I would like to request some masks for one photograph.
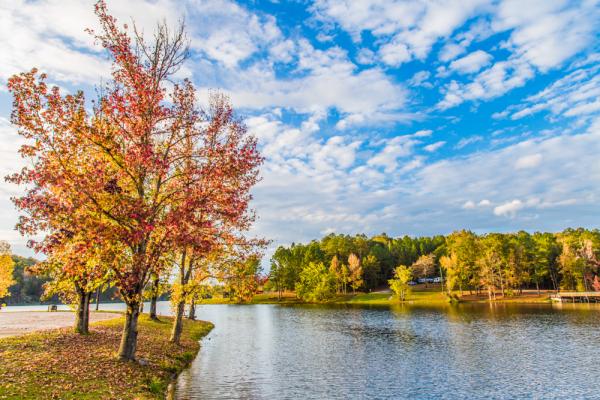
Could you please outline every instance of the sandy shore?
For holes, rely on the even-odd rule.
[[[19,335],[41,330],[55,329],[74,325],[75,317],[74,313],[70,312],[47,312],[27,311],[25,312],[0,312],[0,337]],[[90,315],[90,322],[100,321],[119,317],[122,315],[114,313],[92,312]]]

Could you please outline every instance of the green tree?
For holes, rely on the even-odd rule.
[[[366,289],[371,290],[375,288],[379,285],[381,279],[380,266],[379,262],[375,256],[369,253],[363,260],[362,265],[365,285]]]
[[[452,262],[446,261],[447,265],[445,266],[447,270],[449,290],[454,290],[457,286],[462,296],[464,287],[471,290],[478,286],[479,282],[476,264],[477,254],[477,237],[472,232],[463,230],[454,232],[447,237],[446,244],[448,253]]]
[[[327,269],[323,263],[317,263],[311,262],[301,271],[299,282],[296,283],[296,292],[297,296],[306,301],[311,302],[320,302],[328,300],[334,297],[336,286],[336,277]]]

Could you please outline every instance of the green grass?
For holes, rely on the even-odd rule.
[[[370,304],[374,305],[389,304],[394,304],[399,302],[395,297],[394,298],[392,293],[378,293],[361,293],[354,295],[349,298],[341,300],[337,300],[336,303],[357,304]],[[429,304],[443,304],[448,303],[448,297],[439,291],[423,290],[421,291],[413,290],[408,295],[404,301],[408,303]]]
[[[162,316],[160,322],[153,321],[143,314],[139,321],[139,331],[137,357],[146,361],[147,365],[131,362],[119,361],[116,357],[123,321],[123,317],[92,324],[90,335],[81,336],[73,333],[71,328],[60,329],[0,339],[0,399],[162,399],[173,376],[188,366],[199,350],[198,340],[209,332],[214,326],[209,322],[185,320],[181,345],[175,345],[168,342],[172,319]]]
[[[423,305],[437,305],[450,303],[450,299],[446,293],[442,293],[440,289],[435,287],[431,288],[419,288],[412,290],[405,300],[405,303]],[[374,305],[393,304],[397,304],[398,300],[392,296],[392,293],[360,293],[355,295],[334,300],[335,303],[354,304],[369,304]],[[498,296],[495,302],[520,303],[545,303],[549,302],[548,295],[544,294],[538,295],[530,293],[523,295],[508,296],[504,298]],[[471,295],[467,292],[461,297],[456,290],[453,294],[457,301],[468,303],[479,303],[488,302],[487,294],[483,293],[479,295]]]

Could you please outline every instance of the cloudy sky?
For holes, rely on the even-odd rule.
[[[569,226],[599,227],[600,223],[600,2],[594,1],[517,0],[513,1],[451,0],[428,1],[340,0],[292,1],[114,0],[107,3],[119,20],[130,24],[132,17],[148,34],[160,18],[173,25],[185,17],[193,55],[178,77],[192,77],[203,99],[209,89],[219,89],[227,93],[258,139],[266,161],[253,203],[260,217],[254,232],[273,240],[273,246],[317,238],[330,232],[402,235],[444,234],[463,227],[477,232],[525,230],[560,230]],[[96,26],[92,1],[75,0],[15,1],[0,2],[0,175],[4,176],[22,165],[16,153],[20,140],[9,123],[11,99],[5,85],[9,75],[36,67],[48,73],[51,81],[66,90],[85,89],[92,97],[95,85],[109,77],[109,61],[83,29]],[[17,215],[9,199],[19,189],[2,181],[0,185],[0,239],[9,240],[17,253],[31,254],[13,228]]]

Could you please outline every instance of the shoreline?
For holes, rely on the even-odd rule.
[[[451,298],[437,287],[413,289],[403,303],[393,298],[393,293],[386,291],[376,291],[369,293],[360,292],[336,295],[333,299],[319,303],[312,303],[304,301],[296,297],[294,292],[285,292],[280,300],[275,292],[267,292],[253,296],[253,300],[247,303],[238,303],[232,302],[227,299],[218,298],[208,299],[197,305],[224,304],[234,305],[255,304],[278,304],[282,305],[305,304],[318,304],[333,305],[337,304],[362,305],[393,305],[404,304],[427,305],[466,304],[489,304],[487,293],[471,294],[466,290],[461,297],[458,291],[452,292],[456,298]],[[497,293],[497,298],[491,303],[538,304],[551,304],[550,295],[555,291],[544,291],[539,294],[534,291],[524,291],[523,294],[503,297]]]

